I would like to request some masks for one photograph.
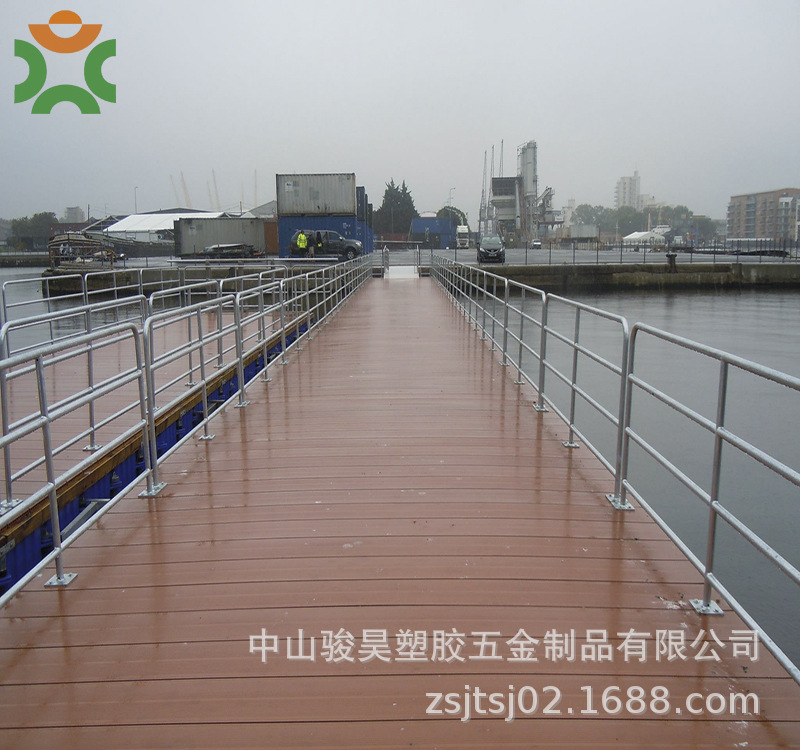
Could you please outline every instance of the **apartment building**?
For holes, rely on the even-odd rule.
[[[732,196],[728,205],[727,216],[727,237],[732,238],[752,238],[782,240],[798,240],[798,223],[800,219],[800,188],[787,188],[779,190]]]

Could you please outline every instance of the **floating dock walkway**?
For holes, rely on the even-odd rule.
[[[614,487],[610,475],[588,450],[566,450],[567,427],[554,414],[535,412],[536,393],[515,379],[431,278],[404,277],[393,268],[385,279],[372,279],[287,361],[270,367],[271,382],[249,384],[246,408],[225,407],[211,420],[212,439],[186,442],[159,469],[165,489],[149,499],[132,492],[69,549],[67,568],[78,577],[66,588],[46,589],[44,575],[12,599],[0,616],[0,746],[10,748],[99,748],[459,748],[800,748],[800,689],[735,615],[700,617],[687,603],[702,590],[702,578],[645,512],[616,512],[603,497]]]

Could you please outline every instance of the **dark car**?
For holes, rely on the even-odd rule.
[[[337,256],[341,261],[350,260],[362,254],[363,247],[360,241],[344,237],[334,230],[303,230],[308,240],[307,248],[303,250],[297,248],[297,240],[300,230],[293,234],[290,242],[289,255],[295,257],[306,257]]]
[[[496,262],[505,263],[505,248],[502,239],[498,236],[486,236],[481,239],[477,253],[477,259],[478,263],[491,262]]]

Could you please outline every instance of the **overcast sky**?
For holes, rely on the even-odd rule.
[[[388,180],[407,181],[418,211],[437,210],[451,200],[477,224],[485,154],[495,148],[495,174],[499,174],[501,141],[505,176],[516,174],[516,148],[531,139],[538,143],[540,185],[554,187],[556,208],[570,200],[613,207],[616,179],[639,170],[642,191],[662,202],[687,205],[696,213],[723,219],[731,195],[800,185],[800,95],[800,2],[796,0],[590,0],[398,1],[130,0],[124,3],[89,0],[4,0],[0,6],[0,166],[0,217],[11,218],[78,205],[96,216],[186,205],[180,177],[184,177],[193,208],[214,209],[213,169],[223,209],[236,209],[262,203],[275,198],[275,173],[353,172],[377,209]],[[117,103],[101,102],[101,115],[82,115],[72,103],[58,103],[49,115],[31,115],[32,100],[14,104],[14,86],[29,74],[25,61],[14,57],[14,39],[33,42],[28,23],[46,23],[55,11],[73,9],[85,23],[103,23],[98,41],[117,39],[117,54],[103,65],[104,77],[117,86]],[[63,55],[47,52],[48,84],[83,83],[83,53]]]

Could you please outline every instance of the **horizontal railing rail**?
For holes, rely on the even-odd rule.
[[[728,585],[716,575],[718,522],[723,522],[796,585],[800,588],[800,570],[744,522],[724,503],[721,492],[723,450],[726,445],[751,458],[795,487],[800,489],[800,471],[773,456],[736,433],[725,423],[729,407],[729,385],[731,370],[738,370],[781,386],[800,396],[800,379],[736,356],[638,322],[632,327],[629,359],[626,376],[627,381],[622,462],[621,502],[630,493],[673,540],[704,577],[703,597],[691,601],[697,612],[720,615],[721,611],[712,598],[715,589],[740,615],[750,627],[761,629]],[[715,417],[709,419],[636,373],[636,353],[640,339],[650,337],[682,350],[699,355],[719,365]],[[714,448],[710,468],[710,489],[706,490],[684,470],[657,450],[655,446],[632,427],[633,399],[635,393],[651,397],[714,437]],[[630,452],[633,443],[692,493],[707,508],[706,544],[705,559],[694,553],[691,548],[636,488],[628,477]],[[762,639],[796,681],[800,682],[800,670],[768,635],[764,634]]]
[[[432,277],[494,349],[502,352],[501,364],[518,367],[517,384],[530,383],[538,393],[534,407],[541,412],[551,408],[570,428],[565,447],[576,447],[576,435],[613,475],[614,490],[605,496],[617,510],[633,510],[629,495],[645,509],[698,570],[704,581],[702,598],[691,600],[697,612],[706,615],[722,613],[712,600],[713,591],[718,592],[752,629],[761,633],[762,641],[789,673],[800,684],[800,669],[738,599],[734,584],[718,575],[718,520],[742,538],[779,574],[800,587],[800,570],[720,500],[723,446],[733,449],[765,467],[794,488],[800,487],[800,471],[730,429],[724,420],[729,403],[728,386],[730,370],[738,370],[786,388],[800,397],[800,379],[639,323],[631,327],[624,317],[513,282],[481,269],[434,255],[431,261]],[[706,417],[641,377],[634,367],[637,340],[646,336],[718,362],[719,370],[715,419]],[[632,427],[632,418],[645,410],[633,394],[647,395],[714,437],[714,452],[710,462],[711,490],[706,490],[685,470],[669,459]],[[635,445],[704,503],[708,513],[704,560],[660,514],[657,508],[635,487],[630,475],[631,446]],[[580,401],[613,428],[613,450],[604,450],[588,440],[576,417],[576,404]],[[593,350],[581,337],[582,320],[588,317],[614,326],[616,358]],[[579,362],[593,363],[609,374],[615,386],[602,395],[614,401],[606,406],[591,390],[597,388],[593,377],[581,382]],[[571,330],[563,331],[552,319],[559,306],[572,311]],[[550,350],[555,342],[568,350],[570,367],[558,366]],[[552,395],[549,374],[568,391],[567,402],[564,406]]]
[[[438,279],[447,279],[448,294],[454,298],[483,338],[490,341],[492,350],[501,350],[503,366],[512,365],[517,368],[517,383],[528,382],[537,390],[538,398],[535,408],[539,411],[554,410],[569,426],[569,437],[564,443],[566,447],[577,447],[576,436],[612,473],[615,479],[615,488],[609,499],[619,496],[621,476],[622,426],[621,416],[625,390],[624,367],[627,359],[628,323],[623,317],[515,282],[473,266],[460,266],[451,261],[433,256]],[[612,323],[617,329],[619,360],[613,361],[588,347],[581,337],[581,322],[586,316]],[[612,405],[603,405],[579,380],[579,365],[580,361],[596,363],[614,378],[616,399]],[[602,450],[579,425],[575,415],[580,402],[614,427],[613,452]],[[554,308],[565,308],[572,312],[572,321],[565,332],[551,322]],[[565,370],[546,352],[555,343],[560,343],[570,351]],[[548,374],[568,389],[568,401],[562,405],[551,392]],[[534,369],[523,366],[525,358],[534,359]],[[533,326],[538,333],[532,337],[528,331]],[[532,339],[538,343],[538,350],[528,342]]]
[[[7,321],[0,329],[0,358],[5,358],[22,351],[94,331],[123,322],[137,322],[140,327],[147,314],[147,299],[140,294],[121,299],[71,307],[54,312],[40,314]],[[15,347],[15,338],[21,339]]]
[[[3,283],[0,293],[0,325],[11,320],[76,306],[85,306],[110,298],[121,299],[127,296],[150,296],[156,292],[170,290],[208,281],[209,266],[201,265],[161,266],[110,268],[94,271],[51,274],[45,273],[35,277],[9,280]],[[286,265],[275,265],[265,270],[254,270],[216,280],[218,294],[239,292],[248,286],[259,286],[268,278],[286,277],[290,272]],[[246,267],[234,266],[235,271],[246,270]]]
[[[148,444],[144,362],[140,331],[134,323],[127,323],[73,338],[69,342],[69,354],[64,353],[65,344],[60,342],[24,352],[0,361],[0,380],[4,428],[0,441],[4,460],[5,498],[0,508],[0,530],[6,538],[5,530],[12,524],[29,516],[41,501],[46,500],[48,521],[52,538],[52,551],[9,588],[0,600],[3,605],[20,587],[52,562],[56,563],[56,573],[48,585],[67,585],[74,575],[64,573],[62,555],[65,547],[61,532],[61,516],[57,493],[58,487],[79,479],[90,467],[112,455],[128,440],[137,435],[142,444],[145,461],[139,481],[145,477],[149,485],[151,481]],[[122,350],[122,358],[131,365],[89,388],[79,388],[63,396],[51,394],[60,390],[46,374],[47,369],[81,358],[87,351],[98,351],[111,340],[118,345],[122,337],[129,351]],[[113,432],[113,437],[95,453],[83,458],[72,449],[87,433],[83,430],[74,435],[70,428],[63,434],[53,429],[62,419],[67,421],[84,407],[106,398],[125,404],[104,420],[107,425],[118,418],[123,425]],[[37,405],[32,418],[18,420],[15,427],[6,427],[12,397],[16,404],[32,399]],[[14,497],[15,486],[28,480],[25,497]],[[11,450],[18,448],[21,455],[20,467],[16,472]],[[37,439],[42,444],[38,454],[32,450]],[[131,399],[131,386],[136,386],[136,398]],[[138,408],[138,416],[128,416],[133,408]],[[36,377],[29,375],[32,366]]]
[[[246,381],[263,372],[262,382],[269,383],[268,365],[280,354],[281,361],[344,303],[372,274],[371,258],[361,258],[302,274],[285,275],[280,271],[250,276],[236,293],[218,294],[220,285],[213,281],[213,295],[199,302],[149,313],[146,298],[137,295],[129,301],[145,318],[98,327],[80,322],[87,330],[37,346],[29,346],[0,359],[0,409],[2,416],[3,497],[0,501],[0,580],[17,543],[41,527],[41,534],[50,536],[52,549],[4,586],[0,607],[45,567],[55,561],[58,570],[53,585],[65,585],[72,577],[63,570],[62,553],[91,523],[137,484],[146,483],[142,496],[156,497],[163,486],[158,475],[159,465],[178,445],[193,436],[210,439],[208,424],[216,409],[238,397],[238,406],[245,406]],[[108,301],[57,313],[57,319],[91,320],[100,312],[111,315],[124,308],[121,302]],[[161,442],[169,428],[192,410],[192,420],[174,440]],[[33,322],[22,319],[7,323],[0,332],[3,341],[11,329],[23,330]],[[120,459],[126,468],[115,468]],[[171,328],[179,334],[168,338]],[[89,438],[91,446],[80,447]]]

